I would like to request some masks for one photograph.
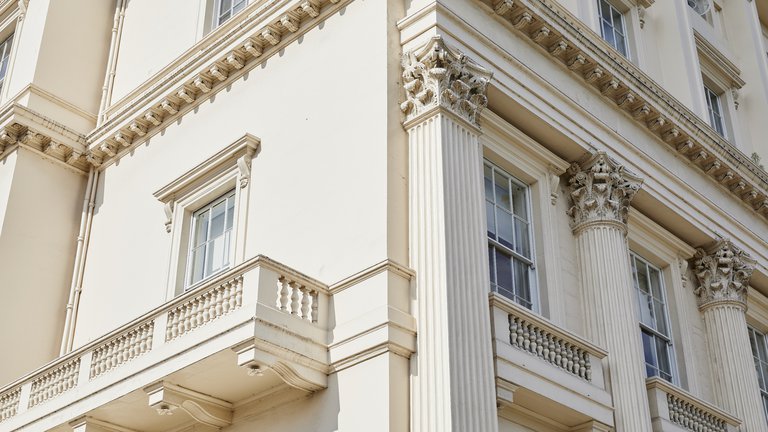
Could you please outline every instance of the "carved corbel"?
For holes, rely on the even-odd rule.
[[[148,402],[149,406],[156,409],[159,415],[173,415],[175,410],[180,409],[188,414],[199,423],[218,428],[228,427],[232,424],[233,407],[231,403],[220,399],[163,381],[144,388],[148,396]]]
[[[497,0],[494,6],[494,11],[499,15],[503,15],[512,10],[514,6],[514,0]]]
[[[739,108],[740,103],[739,99],[740,93],[738,89],[734,88],[731,89],[731,94],[733,98],[733,101],[735,110],[738,110]]]
[[[556,205],[559,195],[560,191],[559,187],[560,181],[560,177],[559,172],[555,171],[554,167],[550,167],[548,174],[549,186],[550,197],[551,205]]]
[[[300,23],[299,19],[289,14],[287,14],[280,18],[280,22],[282,26],[294,34],[299,29]]]
[[[107,155],[107,156],[112,157],[116,155],[116,150],[114,145],[108,142],[104,142],[99,146],[99,150]]]
[[[561,39],[549,47],[549,50],[550,54],[557,57],[564,53],[567,49],[568,48],[568,44],[565,40]]]
[[[147,127],[142,124],[138,122],[134,122],[129,125],[129,130],[140,137],[141,137],[145,136],[147,132]]]
[[[174,207],[175,202],[174,202],[173,198],[164,204],[164,211],[166,218],[165,226],[167,234],[168,232],[169,234],[172,230]]]
[[[69,422],[69,426],[71,427],[73,432],[136,432],[135,430],[104,421],[88,416],[84,416]]]
[[[684,155],[690,152],[694,148],[694,144],[691,140],[687,139],[680,143],[676,146],[676,150],[680,153]]]
[[[306,1],[300,4],[300,9],[306,13],[306,14],[312,18],[316,18],[319,14],[319,10],[318,6],[314,4],[310,1]]]
[[[238,366],[243,367],[249,376],[258,377],[268,369],[275,373],[287,384],[298,389],[308,392],[315,392],[327,388],[328,384],[328,376],[323,372],[298,363],[294,361],[290,361],[276,356],[258,348],[253,342],[249,342],[233,348],[237,355]]]
[[[610,96],[616,94],[618,90],[620,85],[619,81],[615,78],[611,78],[611,79],[601,86],[601,93],[607,96]]]
[[[159,126],[162,123],[163,117],[162,115],[154,111],[150,111],[146,113],[145,112],[144,119],[150,123],[155,126]]]
[[[218,65],[214,65],[209,69],[209,73],[213,76],[220,81],[224,81],[227,79],[228,75],[228,71]]]
[[[666,125],[667,121],[663,116],[659,116],[654,118],[647,122],[647,125],[650,130],[655,132],[656,131],[660,129],[665,125]]]
[[[586,58],[583,54],[579,53],[579,54],[574,55],[567,61],[567,65],[570,70],[579,70],[586,65]]]
[[[281,34],[278,32],[274,30],[268,28],[263,31],[262,31],[261,35],[266,41],[272,45],[276,45],[280,42],[281,38]]]
[[[514,27],[521,31],[531,24],[532,20],[532,16],[529,12],[525,12],[521,14],[520,14],[513,23]]]
[[[5,129],[1,129],[3,130],[0,130],[0,142],[1,142],[5,145],[11,145],[16,143],[17,141],[17,136],[14,134],[10,132]]]
[[[651,111],[649,106],[645,104],[642,105],[633,111],[633,115],[637,120],[641,120],[645,118],[649,115]]]
[[[679,129],[675,127],[672,127],[663,134],[664,141],[671,142],[669,143],[674,142],[680,137],[681,133]]]
[[[251,55],[256,58],[262,55],[263,51],[261,44],[257,41],[251,38],[248,38],[243,45],[243,49]]]
[[[645,8],[641,6],[638,6],[637,8],[639,21],[640,29],[643,29],[646,21],[645,19],[646,13]]]
[[[99,168],[102,165],[103,161],[101,157],[97,156],[94,154],[89,152],[85,157],[86,158],[86,162],[88,163],[95,168]]]
[[[531,35],[531,37],[535,42],[540,43],[546,39],[550,35],[551,31],[551,29],[545,26],[543,26],[537,30],[534,31]]]
[[[210,80],[199,74],[193,81],[193,85],[202,92],[206,93],[210,92],[212,88],[212,84]]]
[[[178,105],[172,101],[168,99],[164,99],[161,103],[160,107],[166,112],[170,115],[175,115],[178,111]]]
[[[604,75],[604,71],[603,69],[599,67],[595,67],[585,73],[584,77],[589,83],[593,84],[601,79]]]
[[[186,87],[184,87],[177,92],[177,96],[188,103],[190,103],[194,102],[196,96],[194,91]]]
[[[131,145],[131,137],[121,131],[119,131],[114,135],[113,139],[123,147],[127,147]]]
[[[238,70],[242,68],[244,65],[244,60],[241,55],[236,53],[237,52],[232,52],[227,56],[226,61],[228,65],[234,69]]]

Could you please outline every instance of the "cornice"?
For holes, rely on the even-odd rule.
[[[708,63],[717,73],[728,81],[729,86],[740,90],[746,83],[740,76],[741,72],[737,66],[732,62],[714,45],[708,41],[705,37],[694,30],[693,32],[697,50],[700,56],[708,62]]]
[[[243,13],[243,21],[223,34],[216,33],[214,39],[205,39],[193,47],[183,56],[142,86],[144,91],[125,98],[117,104],[123,108],[110,114],[111,119],[87,135],[89,151],[107,163],[113,162],[181,116],[185,114],[247,72],[259,65],[352,0],[279,0],[260,5],[248,14]]]
[[[517,32],[545,51],[548,55],[579,76],[590,86],[594,88],[668,145],[753,210],[768,219],[768,174],[734,146],[718,135],[710,126],[677,100],[638,68],[606,45],[599,36],[579,23],[578,19],[551,0],[481,0],[483,4],[488,5]]]
[[[86,150],[85,137],[68,127],[16,103],[8,104],[0,115],[0,154],[5,153],[5,149],[15,145],[27,148],[80,173],[87,173],[92,163],[98,161],[92,161]]]

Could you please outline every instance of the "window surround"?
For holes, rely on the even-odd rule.
[[[20,2],[7,2],[0,11],[0,42],[4,41],[13,36],[11,43],[6,73],[0,91],[0,99],[3,103],[7,102],[9,87],[7,84],[9,82],[18,47],[17,35],[21,30],[23,21],[26,11],[28,0]]]
[[[697,372],[708,369],[708,364],[696,358],[692,337],[685,326],[696,319],[701,320],[692,291],[692,281],[688,281],[688,260],[695,253],[695,249],[673,235],[634,208],[631,208],[628,223],[628,242],[630,250],[644,260],[661,270],[666,302],[669,336],[672,341],[673,359],[672,369],[673,385],[680,387],[695,395],[699,394],[696,381]],[[638,344],[642,343],[638,332]]]
[[[645,21],[645,9],[651,6],[655,2],[652,0],[606,0],[612,5],[622,14],[625,27],[625,31],[627,50],[626,59],[633,63],[640,65],[644,63],[644,54],[641,48],[641,35],[640,30],[644,27]],[[602,37],[600,15],[598,8],[599,0],[590,0],[588,1],[579,1],[579,13],[583,19],[598,36],[599,40],[605,43],[611,50],[615,50],[613,46],[607,42]]]
[[[185,286],[188,269],[187,257],[189,252],[190,232],[193,213],[230,191],[235,190],[235,212],[230,253],[230,268],[243,262],[245,258],[245,238],[248,209],[251,160],[257,155],[260,149],[260,140],[249,133],[240,138],[154,193],[155,197],[162,203],[166,218],[165,225],[166,231],[171,234],[171,245],[167,289],[167,300],[204,282],[206,279],[190,286]]]
[[[529,208],[533,230],[532,235],[533,255],[536,268],[535,273],[538,294],[534,299],[534,312],[544,316],[557,325],[564,325],[566,314],[566,300],[560,290],[560,280],[558,227],[562,224],[566,217],[556,205],[561,196],[560,187],[560,177],[568,167],[568,163],[557,156],[488,109],[482,112],[480,122],[484,133],[479,139],[482,146],[484,159],[496,165],[529,187]],[[482,232],[487,232],[484,216]],[[486,252],[484,259],[488,259]]]

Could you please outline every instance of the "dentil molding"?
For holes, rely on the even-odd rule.
[[[581,164],[575,163],[568,169],[569,179],[569,193],[571,200],[571,206],[567,212],[571,219],[572,229],[577,230],[590,223],[595,222],[616,223],[623,227],[626,227],[631,200],[640,188],[642,184],[642,179],[631,173],[604,152],[600,151],[591,156],[588,160]]]
[[[448,47],[440,36],[435,36],[421,49],[406,53],[403,57],[403,84],[406,94],[406,99],[401,105],[401,109],[406,115],[406,125],[439,107],[447,110],[473,125],[479,127],[478,119],[481,112],[487,105],[486,93],[492,74],[461,53]]]
[[[756,261],[729,240],[723,238],[707,249],[698,249],[692,259],[692,268],[699,284],[694,290],[699,300],[699,307],[704,309],[722,302],[739,304],[746,309],[746,298],[750,278],[755,268]]]

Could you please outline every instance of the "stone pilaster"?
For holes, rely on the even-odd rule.
[[[406,116],[404,125],[409,135],[409,221],[410,263],[416,272],[417,353],[414,357],[412,412],[412,425],[414,431],[498,431],[488,298],[487,242],[484,225],[482,154],[478,138],[480,131],[477,120],[480,112],[486,105],[486,90],[491,74],[473,63],[465,56],[447,47],[441,38],[435,37],[423,49],[405,55],[403,76],[406,100],[401,107]]]
[[[598,152],[582,164],[573,164],[569,170],[570,177],[569,186],[572,205],[568,212],[578,248],[585,319],[585,334],[597,344],[607,349],[609,354],[607,359],[615,412],[615,427],[617,432],[652,431],[646,388],[644,360],[636,310],[636,297],[634,292],[626,233],[626,223],[631,199],[639,189],[642,181],[603,152]]]
[[[748,432],[768,430],[761,402],[761,398],[753,361],[746,322],[746,299],[748,284],[756,262],[728,240],[721,240],[708,249],[698,249],[692,260],[692,267],[699,285],[694,291],[697,296],[706,326],[710,365],[713,374],[715,401],[720,407],[742,420],[743,429]]]

